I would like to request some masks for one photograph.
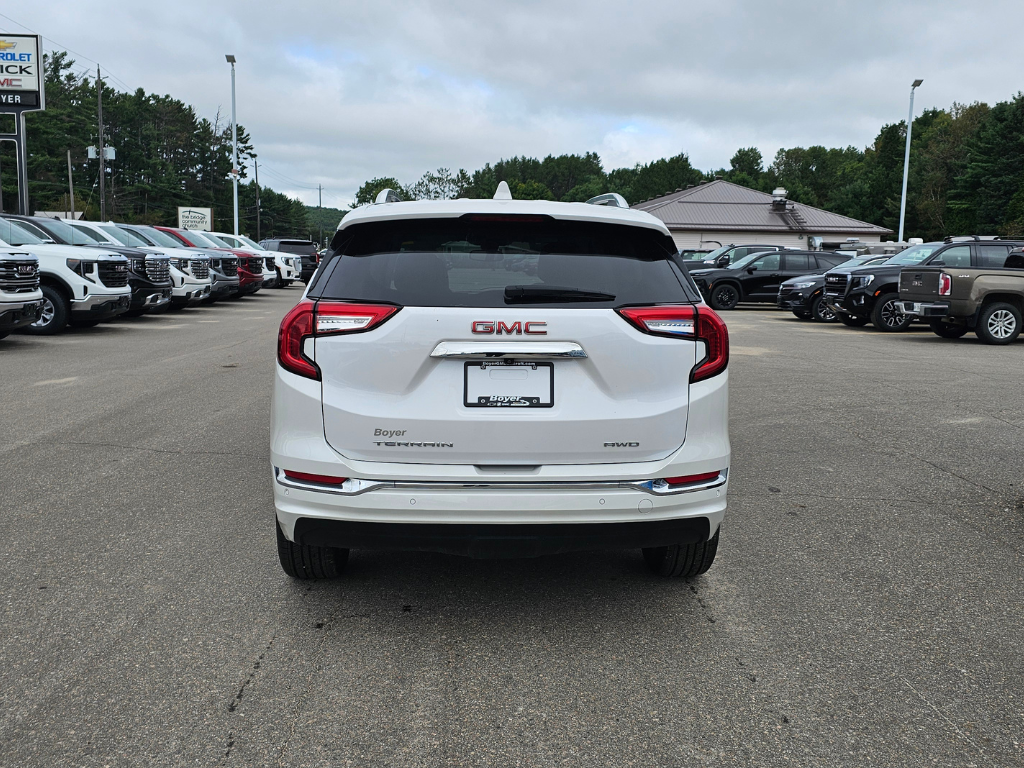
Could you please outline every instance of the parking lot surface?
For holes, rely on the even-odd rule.
[[[924,330],[895,334],[806,323],[775,311],[743,309],[725,314],[732,337],[730,501],[717,562],[707,575],[687,583],[650,576],[639,552],[585,553],[530,560],[480,561],[430,554],[354,552],[343,580],[312,584],[290,581],[277,565],[268,449],[269,414],[277,323],[300,295],[294,287],[224,304],[112,323],[51,338],[15,336],[0,342],[0,527],[0,670],[0,764],[15,766],[299,765],[304,766],[610,766],[771,765],[1004,766],[1024,764],[1024,391],[1024,342],[1003,348],[941,339]]]

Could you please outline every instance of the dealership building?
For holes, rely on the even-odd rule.
[[[807,248],[819,242],[825,247],[835,247],[852,239],[865,243],[877,243],[894,235],[891,230],[786,199],[786,190],[780,188],[769,194],[721,180],[716,180],[683,189],[633,205],[634,209],[642,210],[662,220],[671,232],[677,248],[682,249],[714,248],[720,245],[750,243],[762,243]]]

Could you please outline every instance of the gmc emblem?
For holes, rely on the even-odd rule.
[[[18,265],[17,273],[21,275],[30,276],[35,273],[35,266],[30,264]]]
[[[473,321],[471,328],[473,334],[518,335],[526,334],[531,335],[547,335],[546,322],[532,321],[523,322],[518,320],[508,325],[503,321]]]

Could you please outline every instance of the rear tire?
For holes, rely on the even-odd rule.
[[[970,329],[965,325],[956,325],[945,322],[941,320],[933,320],[928,324],[933,333],[943,338],[950,339],[958,339],[965,335]]]
[[[837,313],[832,310],[825,302],[823,296],[818,296],[812,304],[810,315],[816,322],[831,323],[836,322],[837,318]]]
[[[899,293],[889,293],[881,296],[877,299],[871,313],[871,320],[876,329],[885,332],[898,332],[907,328],[911,322],[911,317],[903,313],[895,304],[899,299]]]
[[[642,552],[647,565],[656,574],[663,577],[694,577],[705,573],[713,563],[718,549],[720,529],[709,540],[697,543],[672,545],[663,547],[644,548]]]
[[[740,296],[739,289],[735,286],[731,284],[724,284],[715,287],[712,291],[710,298],[710,303],[713,309],[718,310],[731,310],[738,304]]]
[[[984,307],[979,315],[975,330],[977,337],[984,343],[996,345],[1004,345],[1012,343],[1021,332],[1022,320],[1022,313],[1018,308],[1011,304],[1003,302],[995,302]]]
[[[349,549],[303,545],[289,541],[282,533],[280,526],[275,523],[277,538],[277,546],[281,567],[288,576],[300,580],[331,579],[339,577],[346,566],[349,554]]]
[[[43,296],[43,310],[40,319],[34,323],[22,327],[22,332],[34,335],[54,335],[64,330],[67,325],[70,309],[67,299],[61,291],[48,285],[43,285],[41,289]]]
[[[842,324],[849,327],[864,327],[869,321],[867,318],[846,314],[839,314],[839,319]]]

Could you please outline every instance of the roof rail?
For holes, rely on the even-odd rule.
[[[609,206],[628,209],[629,205],[625,199],[619,193],[606,193],[592,198],[586,201],[587,204]]]
[[[398,194],[393,189],[385,188],[378,193],[374,201],[374,204],[381,204],[398,202],[402,201]]]
[[[977,235],[971,235],[955,236],[949,235],[944,238],[943,242],[948,243],[964,241],[969,241],[980,242],[983,238]],[[992,239],[999,239],[998,236]]]

